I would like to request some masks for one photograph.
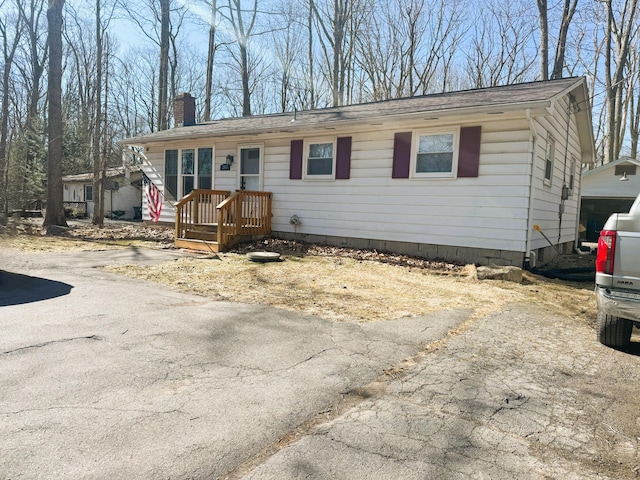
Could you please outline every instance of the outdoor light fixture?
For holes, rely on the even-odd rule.
[[[231,165],[232,164],[234,160],[234,156],[230,154],[226,156],[226,163],[227,165]]]
[[[623,172],[623,174],[621,178],[620,177],[619,181],[628,181],[629,179],[626,172]]]

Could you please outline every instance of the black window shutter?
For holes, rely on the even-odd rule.
[[[460,131],[460,138],[457,177],[478,177],[481,136],[481,126],[475,126],[473,127],[463,127]]]
[[[303,157],[303,140],[292,140],[290,150],[290,179],[302,179]]]
[[[412,133],[410,132],[395,133],[392,173],[392,178],[409,178]]]
[[[335,179],[350,179],[351,150],[352,144],[352,137],[339,137],[337,140],[336,165],[336,172]]]

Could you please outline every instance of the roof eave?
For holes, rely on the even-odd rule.
[[[362,118],[338,120],[327,120],[322,123],[323,128],[330,126],[341,126],[360,125],[380,122],[391,119],[409,119],[426,115],[440,118],[467,115],[497,114],[529,109],[538,111],[542,114],[547,111],[551,105],[551,99],[545,99],[535,101],[517,102],[458,108],[422,110],[417,112],[379,115]],[[193,141],[212,136],[219,137],[231,137],[252,134],[284,133],[290,131],[302,131],[315,128],[317,124],[304,122],[298,124],[292,123],[286,126],[238,129],[218,133],[205,131],[193,134],[188,134],[178,137],[157,136],[157,138],[133,137],[116,142],[122,146],[142,146],[173,141]],[[183,129],[192,127],[179,127]]]

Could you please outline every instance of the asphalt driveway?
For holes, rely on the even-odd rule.
[[[0,296],[0,478],[15,479],[87,478],[132,479],[208,479],[241,476],[279,450],[278,445],[289,446],[322,423],[341,417],[340,403],[358,405],[371,393],[371,383],[385,371],[439,338],[468,318],[469,311],[444,311],[427,317],[366,324],[337,323],[271,308],[218,302],[173,291],[162,286],[105,273],[94,267],[120,262],[149,264],[178,258],[179,253],[130,248],[125,250],[63,254],[0,252],[0,267],[3,271]]]

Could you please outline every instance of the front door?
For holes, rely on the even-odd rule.
[[[248,146],[239,148],[240,159],[239,174],[239,188],[242,190],[261,191],[261,152],[262,148],[259,146]]]

